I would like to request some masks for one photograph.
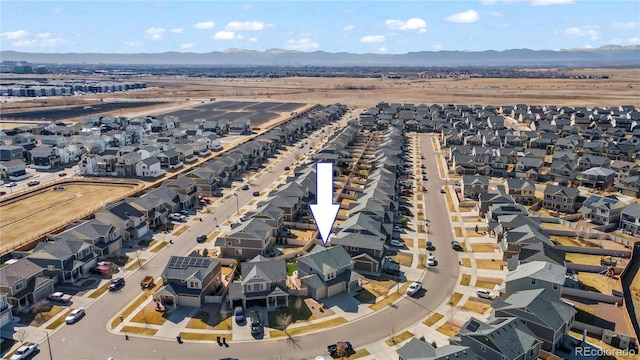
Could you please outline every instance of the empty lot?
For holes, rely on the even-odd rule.
[[[64,191],[54,191],[52,186],[41,191],[37,192],[31,196],[26,196],[20,200],[0,207],[0,229],[2,252],[6,252],[7,249],[26,242],[44,232],[58,226],[74,220],[111,201],[118,200],[136,188],[135,184],[94,183],[79,182],[64,184]]]

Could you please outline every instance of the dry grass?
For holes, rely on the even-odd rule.
[[[94,291],[89,295],[89,298],[93,298],[93,299],[97,298],[105,292],[107,291],[110,284],[109,282],[105,283],[105,284]]]
[[[463,294],[457,292],[453,294],[452,295],[447,303],[447,305],[452,306],[456,306],[463,296]]]
[[[149,310],[148,307],[144,308],[132,317],[130,320],[132,322],[148,324],[159,325],[163,325],[166,320],[163,316],[161,312],[155,311],[153,307]]]
[[[467,236],[470,237],[483,237],[487,236],[486,232],[482,231],[478,232],[475,231],[475,229],[467,229]]]
[[[380,301],[376,303],[369,306],[372,310],[376,311],[392,303],[397,300],[400,296],[406,292],[406,290],[410,284],[409,285],[409,281],[400,287],[399,291],[393,293],[389,295]]]
[[[454,213],[456,210],[455,206],[452,199],[449,188],[447,187],[445,187],[445,193],[448,210],[450,213]]]
[[[492,290],[495,286],[495,285],[499,285],[503,283],[503,280],[498,278],[478,278],[474,286],[480,288]]]
[[[467,274],[463,274],[460,283],[460,285],[464,286],[468,286],[470,283],[471,279],[471,275]]]
[[[423,249],[426,248],[426,239],[421,238],[419,239],[418,240],[418,247],[419,249]]]
[[[147,259],[139,258],[141,259],[135,259],[131,261],[131,263],[125,269],[129,271],[134,270],[142,266],[146,263]]]
[[[399,252],[398,254],[392,257],[395,261],[396,261],[401,265],[409,267],[411,266],[413,258],[412,254],[405,253],[403,252]]]
[[[413,238],[402,238],[402,240],[408,248],[412,248],[414,246],[414,242]]]
[[[423,322],[423,324],[430,327],[431,326],[432,326],[443,318],[444,318],[444,315],[439,313],[436,313],[432,315]]]
[[[166,242],[160,242],[157,246],[151,249],[151,252],[158,252],[168,245],[170,243]]]
[[[495,244],[471,244],[471,251],[474,252],[483,252],[492,253],[499,247]]]
[[[53,330],[65,323],[65,318],[70,314],[72,310],[62,307],[60,307],[61,311],[63,309],[67,309],[67,311],[56,319],[50,323],[46,327],[47,330]]]
[[[481,314],[483,314],[490,309],[491,306],[487,304],[473,300],[468,300],[462,307],[462,309],[474,312]]]
[[[476,259],[476,265],[479,269],[496,270],[501,270],[503,266],[506,266],[506,262],[501,260],[483,259]]]
[[[417,196],[417,200],[420,201],[424,200],[423,199],[423,195],[419,194]],[[420,203],[419,205],[421,205]]]
[[[442,156],[438,156],[437,159],[437,165],[439,173],[441,179],[443,179],[446,177],[446,173],[445,169],[447,169],[447,167],[446,162]]]
[[[450,337],[455,335],[459,332],[460,328],[447,322],[437,328],[437,331],[445,335]]]
[[[183,226],[181,226],[177,229],[172,234],[177,237],[178,236],[185,232],[189,227],[190,226],[185,225]]]
[[[287,329],[286,333],[280,330],[273,330],[269,332],[270,337],[280,337],[289,335],[290,336],[299,335],[299,334],[311,332],[319,329],[330,328],[341,325],[348,322],[344,317],[338,317],[326,321],[298,327]]]
[[[227,341],[232,340],[232,334],[230,333],[226,334],[204,333],[185,332],[181,332],[180,335],[183,340],[189,340],[212,341],[216,341],[218,337],[225,337]]]
[[[600,265],[600,259],[603,257],[599,255],[582,254],[574,253],[565,253],[565,259],[566,261],[578,264],[596,265]]]
[[[427,265],[426,267],[427,258],[426,254],[419,254],[418,257],[418,263],[417,268],[420,269],[426,269]]]
[[[382,296],[387,294],[391,288],[397,284],[397,282],[393,280],[373,280],[363,285],[363,288],[370,292],[376,297]]]
[[[131,333],[146,335],[150,336],[154,336],[157,333],[158,329],[129,326],[125,326],[121,329],[120,333],[133,334]]]
[[[214,232],[210,234],[207,238],[206,243],[208,243],[212,242],[217,238],[220,233],[220,231],[214,231]]]
[[[113,319],[111,323],[111,327],[112,329],[119,325],[121,322],[119,318],[120,316],[125,319],[140,305],[146,300],[147,300],[148,296],[145,292],[144,294],[135,299],[126,309]],[[156,284],[157,288],[158,284]]]
[[[412,337],[413,337],[413,333],[412,333],[408,331],[404,331],[403,333],[396,335],[384,341],[389,346],[393,346],[402,342]]]
[[[622,289],[619,281],[615,279],[601,274],[595,273],[579,272],[577,275],[578,280],[582,282],[585,287],[589,287],[595,289],[603,294],[611,294],[611,290],[622,291]]]
[[[458,221],[458,217],[456,216],[451,216],[451,220],[452,222],[456,222]]]
[[[454,227],[454,232],[456,237],[463,237],[462,228],[460,227]]]
[[[470,258],[462,258],[461,260],[463,268],[464,267],[469,267],[470,269],[471,265],[471,261]]]
[[[226,319],[219,322],[217,325],[213,326],[213,330],[232,330],[233,326],[233,317],[230,317]]]

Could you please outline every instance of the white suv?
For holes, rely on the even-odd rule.
[[[477,296],[481,298],[488,299],[492,299],[493,297],[490,291],[485,289],[480,289],[476,291]]]
[[[414,282],[407,288],[406,293],[407,295],[411,296],[415,295],[419,292],[422,287],[422,284],[419,282]]]

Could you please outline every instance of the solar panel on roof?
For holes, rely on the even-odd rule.
[[[478,328],[480,325],[479,323],[474,320],[471,320],[468,325],[467,328],[469,330],[473,332],[475,332]]]

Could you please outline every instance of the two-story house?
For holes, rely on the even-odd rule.
[[[384,254],[384,238],[381,239],[379,236],[370,235],[359,232],[354,233],[343,231],[331,238],[331,244],[335,246],[342,246],[352,257],[353,265],[354,269],[360,272],[374,273],[379,273],[381,269],[382,261]]]
[[[573,213],[576,209],[576,202],[579,192],[577,188],[564,186],[551,185],[547,185],[544,191],[542,206],[546,209],[568,213]]]
[[[475,174],[476,175],[463,175],[461,185],[462,194],[464,198],[473,198],[477,199],[482,192],[488,192],[489,180],[487,176]]]
[[[60,158],[57,151],[55,147],[47,145],[41,145],[32,149],[30,153],[32,164],[31,166],[36,169],[40,169],[44,170],[56,168],[60,166]]]
[[[95,213],[95,218],[104,223],[114,225],[120,232],[123,240],[137,239],[145,235],[149,230],[148,224],[145,218],[145,214],[134,207],[126,201],[121,201],[116,203],[107,205],[105,208]]]
[[[160,302],[165,305],[176,307],[177,306],[200,307],[205,303],[205,295],[215,295],[222,286],[221,269],[221,265],[219,261],[211,258],[205,258],[194,252],[188,256],[171,256],[162,273],[163,286],[157,292],[153,294],[153,299]]]
[[[357,285],[358,274],[353,271],[353,263],[351,257],[342,246],[335,246],[328,248],[317,246],[308,254],[298,258],[298,276],[301,282],[308,290],[308,295],[317,301],[346,291],[350,293]]]
[[[0,329],[7,325],[13,321],[12,306],[8,301],[8,294],[4,293],[0,293]]]
[[[271,253],[275,240],[273,233],[273,228],[263,220],[255,218],[251,218],[229,232],[226,237],[218,237],[215,241],[215,246],[220,248],[220,252],[221,256],[229,258],[236,258],[240,256],[246,258],[252,258],[258,255],[266,256]]]
[[[7,294],[7,300],[12,309],[14,315],[23,309],[28,307],[45,298],[54,291],[54,281],[44,274],[44,268],[27,258],[22,258],[7,266],[0,268],[0,293]]]
[[[88,277],[90,269],[96,266],[97,262],[97,258],[92,249],[91,244],[80,240],[75,240],[61,239],[51,243],[43,242],[37,244],[33,253],[27,256],[31,261],[44,268],[44,275],[52,278],[54,282],[74,283],[81,278]]]
[[[418,339],[414,337],[408,342],[404,344],[401,348],[397,350],[399,356],[398,360],[449,360],[453,359],[460,360],[477,360],[479,359],[469,347],[449,344],[444,346],[435,347],[426,341]]]
[[[595,167],[582,172],[581,177],[579,180],[580,187],[581,186],[589,187],[595,189],[608,191],[612,189],[615,179],[616,175],[615,171],[607,168],[601,167]]]
[[[543,261],[534,261],[523,264],[520,264],[517,268],[507,273],[505,280],[503,284],[504,288],[502,292],[508,296],[518,291],[527,290],[534,288],[543,288],[549,291],[545,294],[555,299],[559,299],[562,287],[565,283],[566,267],[556,264]]]
[[[141,177],[153,178],[157,178],[163,176],[166,172],[161,166],[161,162],[157,157],[153,156],[144,159],[138,162],[135,166],[136,176]]]
[[[505,190],[518,204],[530,205],[537,199],[535,194],[536,190],[534,181],[532,179],[516,178],[509,178],[504,182]]]
[[[640,234],[640,203],[631,203],[624,208],[621,212],[620,223],[620,228],[624,231],[630,232],[632,234]]]
[[[241,268],[242,280],[233,282],[229,286],[229,303],[232,308],[237,306],[240,301],[243,307],[246,308],[248,304],[254,306],[264,306],[268,308],[285,307],[289,305],[289,296],[288,289],[286,285],[287,276],[287,272],[285,260],[281,259],[269,259],[259,255],[249,261],[241,263]]]
[[[593,223],[601,225],[617,224],[620,220],[622,210],[625,208],[626,204],[613,196],[607,197],[596,195],[592,195],[584,201],[583,206],[577,211],[582,214],[582,218]]]
[[[114,225],[103,223],[96,218],[78,223],[71,224],[67,229],[60,233],[53,236],[56,241],[67,240],[76,240],[83,241],[91,245],[93,253],[99,258],[103,259],[118,252],[121,248],[122,244],[122,239],[120,231]]]
[[[246,217],[259,219],[263,221],[267,224],[272,227],[272,235],[277,238],[282,231],[284,223],[284,211],[276,206],[269,204],[265,204],[265,205],[258,207],[255,211],[251,211],[247,213]]]
[[[17,181],[25,179],[32,175],[26,172],[26,165],[24,161],[20,159],[16,159],[14,160],[4,161],[0,161],[0,180],[9,181]]]
[[[516,317],[524,321],[529,330],[542,342],[542,349],[549,352],[553,352],[560,346],[573,325],[576,311],[574,307],[556,298],[546,296],[547,290],[540,288],[518,291],[504,298],[496,298],[492,304],[492,308],[495,310],[494,317]]]

